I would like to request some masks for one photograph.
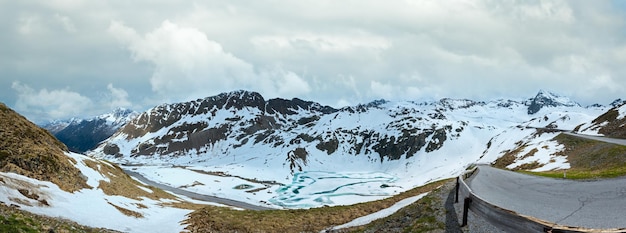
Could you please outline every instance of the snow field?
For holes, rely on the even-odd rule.
[[[86,156],[73,153],[67,153],[68,156],[76,160],[76,166],[87,178],[87,182],[91,189],[83,189],[73,193],[69,193],[62,190],[54,183],[33,179],[12,173],[0,173],[0,177],[5,183],[0,186],[0,201],[5,203],[18,205],[22,209],[34,213],[54,217],[69,219],[83,225],[94,227],[101,227],[126,232],[180,232],[185,228],[180,224],[192,210],[169,207],[164,205],[175,200],[154,200],[147,198],[137,200],[121,196],[108,196],[102,190],[97,188],[100,181],[110,181],[97,171],[90,168],[84,164],[85,160],[97,161]],[[38,200],[29,199],[17,191],[19,189],[26,189],[38,195],[40,200],[44,200],[48,205],[41,204]],[[115,207],[116,206],[138,213],[143,217],[127,216]],[[106,162],[99,162],[99,166],[107,166]]]

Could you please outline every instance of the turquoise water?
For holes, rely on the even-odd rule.
[[[384,173],[378,172],[368,172],[364,173],[352,172],[334,172],[312,171],[295,173],[291,184],[282,187],[276,190],[277,196],[269,200],[271,203],[288,208],[310,208],[328,205],[342,204],[341,202],[349,201],[358,197],[360,201],[366,197],[376,197],[392,195],[398,191],[398,187],[392,184],[397,180],[397,177]]]

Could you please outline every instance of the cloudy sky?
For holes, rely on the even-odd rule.
[[[257,91],[266,97],[301,98],[336,107],[368,102],[375,99],[402,100],[431,100],[445,97],[487,100],[503,97],[529,98],[542,89],[569,96],[582,104],[607,103],[626,96],[626,4],[618,1],[529,1],[499,0],[472,1],[408,0],[234,0],[181,1],[151,0],[122,1],[118,0],[89,1],[85,0],[0,0],[0,100],[35,122],[101,114],[119,106],[141,111],[158,104],[192,100],[238,89]]]

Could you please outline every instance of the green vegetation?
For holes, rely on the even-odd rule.
[[[34,227],[34,221],[29,218],[21,218],[14,214],[6,217],[4,216],[0,216],[0,232],[13,233],[36,233],[41,231]]]
[[[346,223],[356,218],[370,214],[389,207],[399,201],[403,199],[431,191],[449,181],[450,180],[444,180],[425,185],[382,200],[346,206],[325,207],[309,209],[256,211],[250,210],[235,210],[228,208],[210,206],[191,213],[188,218],[184,223],[189,224],[186,229],[192,232],[319,232],[330,227]],[[439,223],[433,223],[434,219],[424,214],[424,218],[416,218],[415,228],[422,225],[429,228],[433,226],[440,227]],[[432,204],[433,208],[438,205]]]
[[[567,156],[571,169],[542,172],[537,172],[521,171],[524,173],[549,177],[558,178],[564,178],[564,172],[567,179],[584,179],[607,178],[622,176],[626,175],[626,146],[586,139],[565,134],[561,134],[554,138],[560,143],[564,145],[566,149],[562,152],[562,156]]]
[[[519,171],[519,172],[527,174],[535,175],[553,178],[558,178],[575,179],[573,180],[580,179],[584,179],[607,178],[611,178],[618,177],[626,175],[626,168],[619,168],[615,169],[609,169],[601,171],[585,171],[569,170],[569,169],[564,172],[563,170],[555,171],[538,172],[524,171]]]

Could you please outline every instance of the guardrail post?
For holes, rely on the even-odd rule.
[[[459,189],[460,184],[459,179],[460,179],[457,175],[456,182],[456,187],[455,185],[456,192],[455,199],[455,203],[458,203],[459,201]]]
[[[468,197],[464,199],[464,205],[463,210],[462,223],[461,227],[463,227],[467,226],[467,222],[469,209],[471,201],[471,199],[472,198]]]

